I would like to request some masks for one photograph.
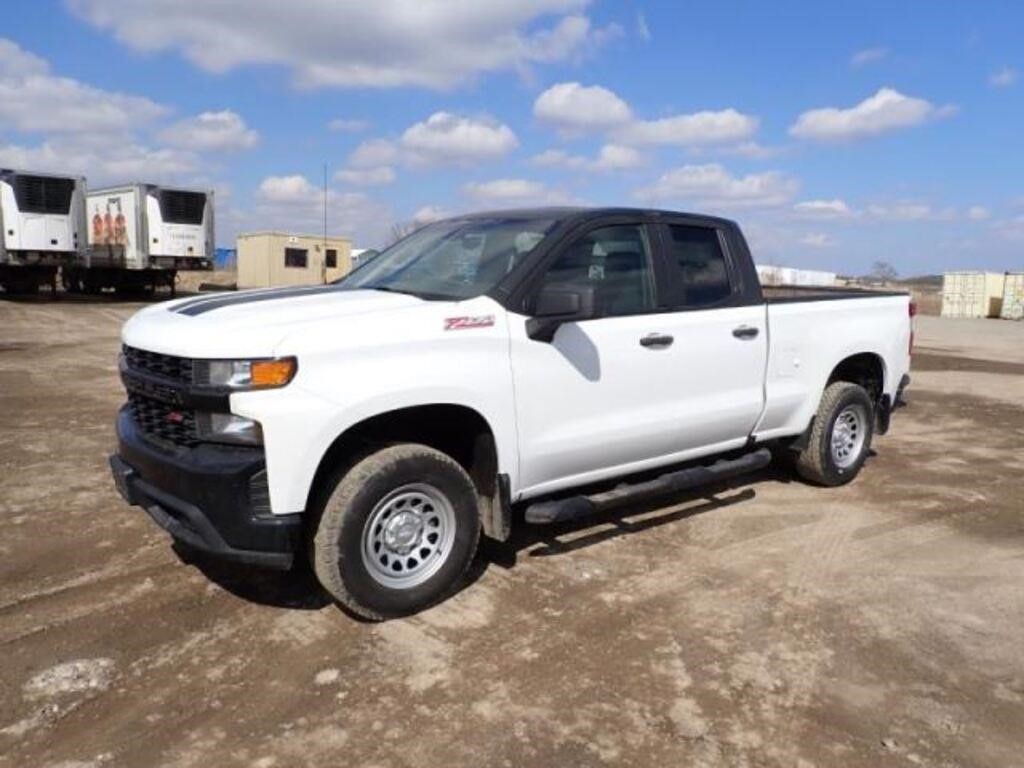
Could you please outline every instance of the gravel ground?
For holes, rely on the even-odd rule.
[[[511,544],[487,546],[466,586],[454,599],[417,617],[375,625],[355,622],[330,603],[305,574],[286,576],[184,563],[145,515],[116,497],[106,470],[114,414],[122,398],[116,372],[117,330],[138,304],[41,299],[0,305],[0,766],[421,766],[729,765],[734,766],[1004,766],[1024,764],[1024,457],[1024,323],[921,318],[910,399],[856,483],[834,490],[807,487],[775,468],[747,480],[568,528],[521,530]]]

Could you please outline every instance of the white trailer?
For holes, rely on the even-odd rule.
[[[71,265],[84,251],[86,243],[85,181],[83,177],[65,176],[0,168],[0,285],[9,293],[34,293],[41,284],[49,284],[55,291],[57,268]]]
[[[214,233],[214,200],[212,190],[176,188],[140,183],[131,184],[92,190],[87,194],[88,247],[74,269],[65,270],[65,287],[72,291],[96,292],[107,287],[124,290],[153,289],[160,285],[168,285],[173,293],[177,270],[212,270],[215,244]]]

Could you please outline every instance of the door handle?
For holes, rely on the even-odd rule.
[[[661,348],[670,346],[674,340],[674,336],[656,333],[651,333],[642,337],[639,342],[641,346],[648,348]]]
[[[759,328],[743,325],[736,328],[732,331],[733,336],[737,338],[746,340],[755,338],[759,333]]]

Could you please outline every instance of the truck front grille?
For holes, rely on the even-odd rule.
[[[137,393],[128,392],[128,405],[133,419],[144,435],[160,443],[183,447],[191,447],[198,443],[195,415],[192,411],[180,410],[175,406],[146,397]]]
[[[182,383],[189,384],[193,383],[193,360],[189,358],[173,356],[139,349],[125,345],[122,349],[128,367],[148,373],[160,376]]]

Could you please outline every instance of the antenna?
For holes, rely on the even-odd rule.
[[[327,258],[327,162],[323,163],[323,225],[322,268],[322,284],[326,284],[327,280],[327,268],[326,264]]]

